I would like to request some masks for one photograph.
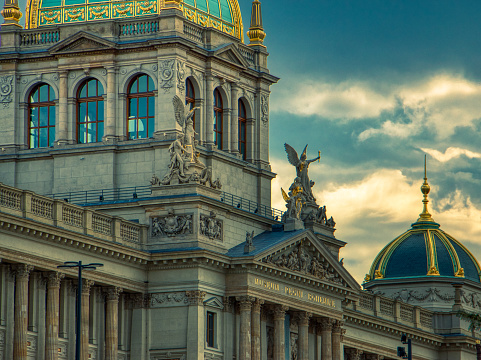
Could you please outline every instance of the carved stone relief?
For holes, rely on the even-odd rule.
[[[291,360],[297,360],[298,358],[298,334],[296,333],[291,332],[290,335],[290,342],[291,356]]]
[[[187,356],[183,353],[167,351],[168,352],[161,352],[157,354],[154,354],[150,356],[150,360],[185,360]]]
[[[168,209],[168,215],[164,216],[152,217],[151,222],[151,237],[172,237],[178,235],[193,234],[193,214],[180,215],[176,215],[173,209]]]
[[[209,216],[200,214],[200,231],[201,235],[207,236],[209,239],[214,240],[222,241],[223,225],[222,220],[217,219],[215,211],[211,211]]]
[[[177,86],[181,93],[183,93],[185,89],[185,63],[181,61],[177,61]]]
[[[150,305],[152,308],[164,306],[171,306],[177,304],[179,305],[188,304],[188,299],[184,292],[175,292],[171,293],[155,293],[151,294]]]
[[[0,102],[5,108],[9,107],[9,104],[13,101],[12,97],[14,76],[12,75],[7,75],[3,76],[0,76]]]
[[[319,253],[310,250],[308,247],[301,243],[290,247],[279,253],[265,257],[261,260],[266,263],[271,263],[279,267],[311,275],[317,278],[346,286],[345,282],[324,257]]]
[[[468,293],[463,290],[461,290],[461,300],[463,304],[474,308],[481,308],[481,301],[478,296],[478,294],[474,292]]]
[[[268,95],[262,95],[261,98],[261,118],[264,124],[267,124],[268,120],[269,108],[269,100]]]
[[[171,59],[173,60],[164,60],[160,62],[159,76],[161,81],[161,88],[163,88],[166,93],[170,91],[174,84],[174,66],[175,60]]]
[[[446,294],[442,294],[440,290],[436,288],[430,287],[432,288],[426,289],[424,293],[421,293],[416,290],[407,289],[403,289],[388,296],[395,300],[399,300],[407,303],[415,301],[420,302],[439,302],[437,301],[449,302],[454,300],[454,295]]]

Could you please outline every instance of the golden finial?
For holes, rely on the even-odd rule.
[[[262,19],[261,4],[259,0],[254,0],[252,4],[251,20],[249,30],[247,31],[247,35],[250,40],[249,46],[261,46],[266,47],[262,44],[266,35],[263,28]]]
[[[427,181],[426,160],[426,156],[425,154],[424,165],[424,181],[421,187],[421,191],[424,197],[422,201],[423,203],[423,210],[419,217],[417,221],[429,221],[433,222],[434,221],[431,216],[431,215],[428,211],[427,205],[429,201],[428,199],[428,195],[430,191],[430,187]]]
[[[9,25],[13,25],[22,28],[22,27],[19,23],[20,18],[22,17],[22,13],[18,5],[18,0],[5,0],[4,8],[1,12],[1,13],[5,20],[3,24],[2,23],[2,27]]]

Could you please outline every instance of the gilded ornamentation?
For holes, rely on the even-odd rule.
[[[138,14],[156,12],[156,1],[152,1],[146,0],[147,1],[143,1],[137,2],[137,12]]]
[[[216,213],[213,211],[211,211],[209,216],[200,214],[200,233],[205,236],[212,240],[222,241],[223,225],[222,221],[216,218]]]
[[[262,114],[261,118],[264,124],[267,124],[268,120],[269,110],[269,99],[267,95],[262,95],[261,98],[261,110]]]
[[[284,268],[288,270],[295,271],[311,275],[322,280],[326,280],[337,284],[341,284],[345,285],[344,281],[329,263],[321,254],[311,251],[304,245],[301,242],[299,245],[293,246],[278,254],[270,255],[262,259],[262,262],[271,263],[281,268]]]
[[[185,63],[181,61],[177,61],[177,86],[179,90],[183,93],[185,89]]]
[[[175,60],[164,60],[160,62],[160,67],[159,72],[161,83],[161,88],[163,88],[166,93],[170,91],[170,90],[173,86],[174,76],[174,66]]]
[[[56,23],[61,21],[61,11],[59,10],[54,11],[52,10],[48,10],[50,11],[41,12],[41,14],[40,16],[44,23],[45,22],[47,24],[51,24]]]
[[[133,15],[133,4],[131,3],[121,3],[123,4],[119,4],[113,5],[113,15],[114,17],[119,16],[119,17]]]
[[[74,20],[79,20],[84,21],[85,19],[85,10],[82,6],[81,8],[65,9],[65,21],[71,20],[76,21]]]
[[[193,234],[193,215],[175,215],[174,209],[169,209],[167,216],[152,217],[152,229],[151,233],[152,237],[158,237],[162,236],[173,237],[177,235]]]
[[[186,8],[185,8],[184,12],[184,16],[189,20],[195,22],[196,16],[196,12],[197,11]]]
[[[0,76],[0,102],[6,109],[9,105],[13,100],[12,98],[13,84],[14,76],[12,75],[6,75],[4,76]]]
[[[289,193],[287,194],[281,187],[281,191],[283,198],[286,202],[287,211],[283,215],[283,221],[286,221],[288,219],[295,219],[300,220],[302,207],[306,203],[302,185],[300,177],[296,177],[294,181],[289,188]]]
[[[96,6],[93,6],[89,8],[89,18],[92,19],[98,19],[107,18],[108,16],[108,6],[105,6],[100,5]],[[93,14],[93,18],[92,16]]]

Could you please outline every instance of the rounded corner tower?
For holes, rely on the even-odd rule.
[[[451,309],[454,302],[454,292],[453,283],[462,284],[463,288],[463,298],[474,298],[470,293],[481,295],[481,269],[477,260],[469,250],[452,236],[440,229],[440,224],[435,222],[428,211],[427,207],[430,188],[425,173],[424,182],[420,189],[424,196],[423,203],[423,210],[417,221],[412,224],[410,229],[398,236],[384,247],[374,259],[369,271],[364,280],[363,287],[375,293],[413,304],[434,309]],[[475,308],[479,304],[473,304]]]

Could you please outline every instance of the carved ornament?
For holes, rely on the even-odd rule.
[[[211,240],[215,240],[222,241],[223,229],[223,222],[216,218],[216,213],[213,211],[211,211],[209,216],[200,214],[200,233],[205,236],[206,236]]]
[[[109,288],[105,288],[104,291],[106,296],[106,300],[109,301],[117,301],[119,300],[119,296],[123,289],[119,287],[107,287]]]
[[[177,63],[177,86],[181,93],[183,93],[185,89],[185,63],[181,61],[178,60]]]
[[[184,292],[174,292],[172,293],[157,293],[151,294],[151,307],[156,307],[162,304],[176,304],[188,303],[189,299],[188,298]]]
[[[0,76],[0,102],[6,109],[12,101],[13,82],[14,76],[12,75],[6,75],[4,76]]]
[[[194,290],[192,291],[186,291],[185,293],[188,299],[189,303],[189,305],[193,305],[202,306],[203,304],[204,298],[206,294],[206,292],[198,290]]]
[[[166,93],[170,91],[170,90],[173,86],[174,78],[174,66],[175,60],[171,59],[173,60],[164,60],[160,62],[159,75],[161,82],[161,87]]]
[[[174,209],[168,209],[168,216],[163,216],[153,217],[151,220],[152,225],[151,228],[152,229],[151,233],[152,237],[164,237],[162,236],[173,237],[179,235],[193,234],[193,214],[183,215],[175,215]]]
[[[403,289],[390,295],[393,300],[397,300],[402,301],[407,303],[415,301],[420,302],[436,302],[440,301],[449,302],[454,300],[454,295],[442,294],[439,289],[432,287],[425,290],[424,294],[412,289]]]

